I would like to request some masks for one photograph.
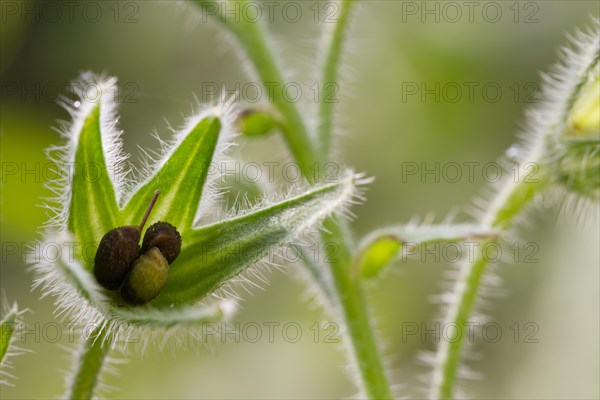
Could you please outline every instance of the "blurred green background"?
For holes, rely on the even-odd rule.
[[[557,49],[568,42],[565,35],[590,24],[590,16],[600,16],[599,1],[481,2],[475,9],[470,22],[466,2],[368,1],[358,7],[342,68],[338,109],[338,160],[377,178],[368,191],[366,204],[353,208],[358,218],[352,223],[358,237],[379,226],[408,221],[412,216],[433,213],[439,221],[452,210],[459,210],[457,221],[467,221],[470,202],[486,185],[478,168],[473,182],[402,177],[403,163],[494,162],[517,138],[531,94],[539,100],[540,73],[557,61]],[[83,71],[105,72],[120,79],[120,125],[125,131],[125,150],[138,157],[137,145],[157,147],[149,132],[169,136],[165,120],[178,127],[195,103],[194,95],[204,100],[208,81],[234,88],[251,82],[238,47],[215,25],[203,22],[199,15],[179,2],[79,2],[70,16],[68,2],[2,1],[1,55],[2,253],[1,286],[8,299],[34,311],[26,316],[29,328],[41,332],[45,323],[54,321],[52,300],[30,290],[32,276],[20,255],[8,251],[8,244],[33,244],[46,215],[40,204],[44,195],[44,149],[60,140],[51,128],[69,116],[56,102],[56,86],[63,88]],[[504,296],[493,298],[485,314],[504,329],[498,343],[477,340],[469,366],[483,378],[464,382],[463,389],[475,398],[599,398],[599,244],[598,220],[579,227],[559,213],[560,205],[549,198],[529,215],[531,224],[519,230],[523,239],[539,244],[538,262],[501,265],[495,270],[503,280]],[[116,388],[109,398],[340,398],[354,395],[341,346],[324,340],[325,330],[315,342],[313,323],[331,320],[314,305],[293,266],[267,274],[271,285],[244,296],[243,307],[231,323],[298,323],[303,336],[296,344],[285,340],[276,328],[273,344],[265,335],[257,342],[227,340],[210,348],[200,344],[197,351],[162,352],[152,347],[142,355],[129,357],[106,382]],[[415,260],[394,265],[385,278],[369,284],[369,294],[394,382],[403,384],[399,392],[411,398],[426,396],[428,368],[418,361],[419,353],[436,348],[432,336],[402,338],[406,323],[429,323],[440,313],[431,297],[447,291],[448,264]],[[296,1],[303,13],[297,22],[285,21],[282,1],[269,28],[290,80],[303,85],[302,107],[309,113],[315,105],[308,87],[316,81],[320,34],[329,8],[327,2]],[[52,398],[64,393],[64,378],[74,345],[64,333],[58,343],[51,343],[30,334],[20,346],[35,351],[13,359],[14,387],[1,386],[2,398]],[[241,139],[233,153],[247,161],[286,161],[287,153],[279,137],[251,140]],[[433,96],[407,95],[406,88],[415,83],[435,87],[436,82],[449,90],[436,102]],[[465,82],[478,82],[472,102],[465,91],[456,102],[453,84],[466,89]],[[487,101],[481,87],[490,83],[503,90],[497,101]],[[40,174],[14,175],[5,168],[40,165]],[[524,343],[525,323],[537,324],[536,343]],[[521,338],[516,344],[510,326],[516,322],[520,327]],[[63,16],[58,16],[45,4],[52,3]],[[438,14],[421,14],[426,9],[439,9]],[[457,18],[455,4],[463,15]]]

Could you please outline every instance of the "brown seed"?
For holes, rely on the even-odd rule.
[[[142,247],[142,252],[146,252],[153,247],[157,247],[170,265],[180,253],[182,240],[180,234],[174,226],[166,222],[157,222],[148,228],[144,236]]]
[[[141,234],[139,226],[123,226],[111,230],[105,234],[102,238],[95,256],[94,274],[98,283],[107,289],[112,290],[118,289],[131,269],[133,263],[138,257],[140,248],[139,243]]]
[[[126,278],[121,290],[121,294],[124,300],[131,304],[143,304],[148,302],[157,296],[167,283],[169,267],[167,261],[158,248],[153,247],[146,253],[140,256],[134,263],[132,270]]]

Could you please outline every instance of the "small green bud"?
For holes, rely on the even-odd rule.
[[[157,296],[167,283],[169,266],[167,261],[158,248],[154,247],[141,256],[136,260],[130,273],[127,277],[121,290],[121,294],[124,300],[131,304],[143,304],[148,302]]]
[[[564,134],[558,144],[558,156],[553,164],[557,171],[555,175],[558,181],[571,191],[596,201],[600,196],[600,155],[598,147],[600,143],[600,67],[597,61],[590,70],[586,79],[577,92],[568,111]]]
[[[568,137],[583,139],[590,139],[600,140],[600,73],[597,71],[590,73],[590,77],[581,89],[578,96],[573,105],[569,114],[567,124],[568,124],[566,133]]]
[[[401,241],[394,237],[390,236],[385,236],[377,239],[367,247],[359,259],[359,272],[363,278],[370,278],[376,276],[385,267],[390,264],[402,246]]]
[[[246,110],[238,116],[237,123],[238,130],[244,135],[252,137],[263,136],[269,134],[279,126],[279,121],[268,112],[256,110]]]

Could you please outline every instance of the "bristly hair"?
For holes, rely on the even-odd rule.
[[[158,310],[148,306],[137,307],[135,312],[119,307],[107,296],[81,262],[73,257],[72,246],[74,240],[67,228],[71,190],[72,171],[63,167],[75,161],[75,152],[85,120],[98,102],[102,105],[100,112],[102,143],[118,201],[123,206],[134,192],[156,173],[186,136],[201,119],[212,114],[219,117],[224,134],[220,135],[215,151],[217,163],[232,143],[234,113],[233,98],[225,99],[203,111],[195,112],[186,122],[182,129],[175,131],[171,141],[161,141],[161,150],[153,156],[148,153],[143,167],[132,174],[122,150],[121,131],[116,129],[117,118],[112,93],[116,86],[116,79],[85,73],[74,87],[99,88],[101,93],[93,96],[89,89],[78,92],[79,98],[71,103],[63,102],[73,118],[72,124],[64,124],[60,134],[66,141],[65,146],[55,147],[49,152],[63,173],[58,180],[49,184],[56,196],[52,209],[55,213],[43,234],[43,238],[38,247],[52,246],[68,257],[60,257],[60,261],[44,259],[34,252],[29,255],[29,260],[35,273],[33,288],[42,290],[42,296],[53,296],[57,316],[83,325],[94,324],[106,333],[103,339],[113,346],[132,324],[140,327],[139,334],[145,344],[139,347],[143,349],[154,339],[164,346],[167,342],[165,338],[175,338],[167,345],[178,347],[201,335],[202,331],[196,328],[204,322],[226,318],[233,313],[232,301],[225,299],[208,304],[209,298],[197,305],[165,310]],[[326,216],[333,214],[350,214],[349,205],[361,201],[361,185],[369,182],[363,176],[347,170],[341,178],[339,188],[326,196],[330,200],[320,204],[318,213],[305,215],[298,219],[298,223],[288,227],[289,234],[287,240],[294,241]],[[208,178],[198,209],[197,217],[209,208],[216,198],[215,185]],[[277,200],[270,195],[253,208],[237,210],[230,218],[242,215],[282,199],[294,197],[298,192],[292,189],[287,195]],[[259,271],[249,271],[223,287],[230,287],[235,280],[248,284],[246,276],[261,281],[265,280]],[[279,218],[286,219],[285,212]],[[221,176],[212,176],[214,181]]]
[[[138,189],[144,186],[166,162],[186,137],[200,121],[209,116],[218,117],[221,123],[221,127],[211,166],[216,166],[230,159],[227,152],[234,144],[234,140],[238,134],[234,127],[234,122],[238,113],[235,102],[235,95],[227,97],[223,96],[218,99],[213,100],[213,104],[208,106],[202,104],[198,101],[191,114],[180,129],[174,129],[169,126],[173,137],[169,140],[163,140],[157,134],[153,136],[159,141],[160,148],[156,153],[140,147],[141,157],[141,166],[133,170],[133,179],[129,180],[130,184],[126,187],[121,206],[122,208]],[[209,167],[209,171],[202,192],[200,202],[197,206],[195,225],[204,214],[211,212],[210,206],[216,202],[221,196],[217,183],[222,177],[217,169]]]
[[[56,164],[58,178],[46,184],[55,197],[46,199],[46,206],[51,214],[41,233],[43,238],[26,256],[35,273],[33,289],[41,289],[42,297],[51,296],[55,298],[56,313],[59,318],[70,318],[82,325],[93,323],[98,324],[114,335],[107,335],[107,340],[112,340],[124,331],[132,319],[111,309],[109,300],[90,275],[79,262],[71,257],[61,257],[60,263],[43,259],[35,249],[58,246],[62,254],[72,255],[73,240],[67,228],[72,193],[70,183],[73,177],[73,169],[80,133],[88,116],[96,105],[100,104],[100,128],[104,155],[117,200],[121,206],[125,204],[130,195],[154,173],[158,170],[174,149],[200,120],[210,115],[218,116],[222,124],[222,129],[216,149],[217,157],[222,157],[226,149],[230,146],[233,133],[234,110],[230,99],[225,99],[191,115],[181,130],[176,131],[171,141],[163,142],[162,151],[157,158],[146,162],[143,168],[132,178],[132,168],[127,162],[128,156],[123,153],[122,131],[117,128],[118,121],[114,94],[117,89],[117,79],[85,72],[73,85],[76,97],[73,101],[63,98],[60,102],[72,117],[72,122],[62,122],[58,131],[66,144],[51,147],[47,152],[49,159]],[[141,312],[136,314],[148,331],[157,329],[172,337],[173,325],[193,325],[206,319],[228,317],[233,311],[228,302],[220,302],[209,306],[185,308],[172,312],[166,326],[164,316],[158,316],[151,310],[146,314]],[[208,183],[201,199],[209,204],[215,197],[211,189],[214,185]],[[202,201],[198,208],[202,209]]]
[[[44,230],[62,231],[66,230],[71,201],[71,188],[69,183],[74,175],[75,155],[80,135],[85,119],[96,105],[100,102],[100,129],[102,133],[102,145],[107,163],[110,167],[108,173],[115,190],[117,197],[124,195],[130,168],[126,163],[128,155],[123,152],[122,131],[118,129],[118,121],[114,99],[117,89],[117,80],[111,77],[85,72],[73,84],[75,100],[62,97],[59,102],[70,114],[72,121],[62,121],[56,130],[66,142],[62,145],[49,147],[46,153],[49,160],[55,164],[58,177],[46,183],[46,187],[56,196],[50,198],[46,198],[43,206],[49,210],[50,217],[47,223],[43,226]]]
[[[5,353],[0,361],[0,385],[13,386],[13,381],[18,378],[9,371],[13,368],[11,359],[20,355],[31,352],[32,350],[15,345],[22,340],[22,333],[26,331],[23,319],[23,315],[31,311],[28,309],[19,309],[17,302],[10,304],[7,299],[4,292],[1,296],[1,314],[2,328],[2,340],[8,340],[8,343],[2,343],[3,346],[6,345]]]
[[[561,60],[548,74],[542,74],[543,85],[542,90],[542,102],[526,112],[526,121],[523,128],[519,133],[520,142],[512,146],[499,161],[503,169],[502,180],[486,188],[481,197],[474,201],[475,208],[469,211],[478,219],[491,215],[490,209],[494,210],[504,199],[502,192],[504,188],[508,187],[513,179],[513,172],[508,169],[516,163],[520,170],[531,166],[550,165],[558,160],[560,148],[554,144],[565,129],[566,119],[573,99],[582,83],[582,78],[587,77],[590,68],[600,68],[598,61],[600,57],[600,19],[593,19],[591,28],[586,32],[578,32],[569,39],[573,47],[566,47],[561,50]],[[519,172],[525,174],[532,171],[524,170]]]
[[[548,74],[543,75],[544,85],[542,93],[543,99],[541,103],[527,112],[527,122],[520,135],[521,143],[510,148],[505,158],[500,161],[504,168],[504,179],[486,189],[485,198],[475,200],[475,216],[483,227],[492,227],[498,211],[503,206],[515,185],[514,176],[508,169],[508,162],[517,163],[521,179],[526,176],[528,165],[551,169],[561,155],[560,142],[565,129],[572,104],[582,84],[587,78],[592,68],[599,68],[598,61],[600,57],[600,20],[593,19],[593,28],[586,33],[579,32],[571,40],[573,49],[567,48],[562,50],[562,61]],[[445,308],[443,322],[452,323],[457,312],[457,308],[467,284],[467,279],[472,269],[472,263],[462,262],[453,277],[454,288],[439,297]],[[480,313],[485,307],[484,297],[492,292],[497,292],[500,280],[494,273],[494,265],[483,272],[481,283],[477,290],[471,321],[485,318]],[[441,368],[446,364],[448,354],[444,347],[448,345],[445,341],[443,346],[438,347],[437,354],[426,354],[421,358],[428,364],[436,367],[429,379],[433,396],[437,396],[438,386],[443,380]],[[519,234],[514,230],[527,222],[527,212],[523,209],[504,230],[500,237],[502,243],[510,242]],[[566,200],[566,207],[575,209],[582,213],[582,204],[589,205],[590,201],[575,201],[572,193],[565,195],[562,190],[551,190],[545,195]],[[476,376],[465,367],[462,363],[459,367],[458,380]],[[461,356],[468,358],[468,345]],[[550,184],[555,184],[557,179],[550,177]],[[540,195],[532,200],[539,201]],[[563,193],[557,197],[555,193]]]

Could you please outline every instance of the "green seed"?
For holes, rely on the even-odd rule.
[[[126,278],[123,286],[121,290],[121,294],[124,300],[131,304],[143,304],[148,302],[157,296],[167,283],[169,266],[167,261],[158,248],[152,247],[149,251],[142,255],[134,262],[132,270]]]

